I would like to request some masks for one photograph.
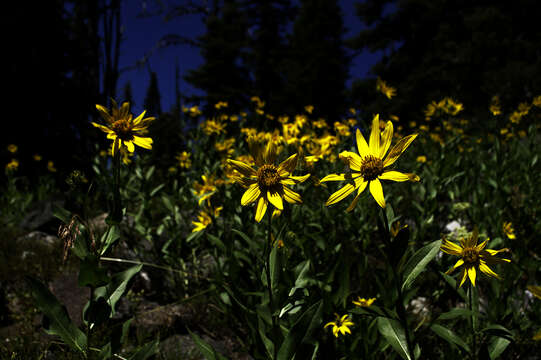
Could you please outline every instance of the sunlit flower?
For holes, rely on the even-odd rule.
[[[252,144],[252,154],[258,167],[256,171],[252,166],[236,160],[228,159],[228,164],[240,173],[243,176],[234,179],[247,189],[241,199],[241,205],[245,206],[250,204],[256,202],[255,221],[260,222],[266,211],[269,203],[273,205],[275,209],[283,211],[283,199],[292,204],[298,204],[302,203],[300,195],[287,187],[287,185],[293,185],[304,182],[311,175],[297,176],[290,175],[296,169],[298,155],[294,154],[282,162],[277,166],[274,165],[277,157],[277,152],[275,144],[270,140],[264,148],[258,144]]]
[[[191,159],[191,153],[189,153],[185,151],[184,151],[177,155],[176,158],[178,160],[178,164],[180,168],[190,169],[188,168],[190,168],[192,164]]]
[[[507,263],[512,260],[494,256],[501,252],[505,252],[510,251],[506,248],[498,250],[485,249],[488,239],[477,245],[478,237],[478,232],[476,227],[467,239],[463,238],[460,239],[460,244],[457,244],[444,238],[440,250],[451,255],[459,256],[461,258],[445,274],[449,274],[459,267],[463,265],[459,287],[463,285],[467,277],[468,277],[472,285],[475,286],[477,271],[480,271],[491,277],[500,278],[488,265],[494,264]]]
[[[8,152],[13,153],[11,154],[15,154],[17,152],[18,148],[15,144],[9,144],[7,147]]]
[[[19,166],[19,161],[16,159],[12,159],[7,165],[6,163],[5,170],[8,172],[13,172],[17,170]]]
[[[347,334],[345,333],[351,334],[349,327],[353,326],[354,324],[349,318],[349,314],[346,314],[341,317],[337,314],[335,314],[336,316],[336,321],[329,322],[323,327],[326,328],[332,325],[332,330],[334,337],[338,337],[340,332],[343,335]]]
[[[358,297],[358,299],[351,302],[354,304],[354,305],[362,307],[370,307],[372,304],[376,299],[377,298],[371,298],[367,299]]]
[[[212,218],[211,213],[210,213],[206,211],[202,210],[197,217],[199,221],[192,221],[192,223],[195,227],[192,229],[192,233],[201,231],[207,227],[212,223]],[[212,212],[212,216],[213,214],[214,218],[218,217],[220,212],[223,208],[224,207],[216,207]]]
[[[511,240],[517,239],[516,238],[513,226],[511,222],[504,222],[502,226],[503,231],[507,237]]]
[[[147,149],[152,149],[152,139],[149,137],[141,137],[146,133],[150,122],[156,119],[153,117],[144,118],[146,111],[143,111],[137,118],[133,119],[133,115],[130,112],[128,102],[124,102],[120,108],[117,107],[117,103],[112,99],[112,109],[111,114],[103,105],[96,104],[96,107],[102,117],[106,122],[106,126],[92,122],[92,125],[98,128],[107,134],[107,138],[113,141],[111,151],[114,157],[116,151],[122,147],[126,147],[129,153],[134,153],[134,144]]]
[[[217,185],[213,175],[202,175],[201,178],[203,181],[203,183],[194,182],[193,187],[193,192],[198,198],[198,204],[200,205],[206,200],[208,201],[212,195],[217,191]]]
[[[349,171],[342,174],[331,174],[324,177],[320,182],[331,181],[348,181],[346,185],[331,195],[326,202],[327,206],[339,202],[356,190],[357,194],[347,210],[353,210],[361,194],[367,186],[377,203],[384,209],[385,201],[382,186],[380,180],[390,180],[399,182],[406,181],[419,181],[419,177],[412,173],[404,173],[386,168],[393,164],[417,136],[416,134],[407,136],[398,141],[387,155],[393,136],[393,127],[392,122],[388,121],[384,131],[380,134],[379,127],[379,115],[373,117],[369,146],[358,128],[356,132],[356,139],[358,154],[350,151],[344,151],[338,156],[347,164]]]
[[[376,81],[376,90],[380,92],[386,96],[389,99],[396,95],[396,88],[387,85],[385,81],[378,77]]]

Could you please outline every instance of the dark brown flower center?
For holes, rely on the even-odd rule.
[[[274,192],[279,189],[280,181],[280,177],[277,168],[273,165],[269,165],[267,164],[260,167],[257,172],[258,182],[259,188],[263,191],[269,190]]]
[[[377,177],[383,173],[383,164],[382,160],[378,158],[371,155],[368,155],[362,159],[360,171],[364,179],[367,181],[375,180]]]
[[[463,259],[466,264],[475,264],[478,262],[479,256],[479,251],[475,248],[464,248],[462,252],[462,257]]]
[[[112,125],[112,129],[116,134],[118,137],[124,140],[132,140],[133,138],[132,131],[132,127],[130,123],[130,122],[125,119],[119,119],[121,120],[116,120]]]

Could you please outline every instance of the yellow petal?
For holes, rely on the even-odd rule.
[[[461,275],[462,278],[459,286],[460,288],[463,285],[467,277],[468,271],[467,272],[466,268],[463,268]]]
[[[109,133],[113,132],[112,131],[112,130],[105,126],[98,124],[94,122],[91,122],[92,125],[98,128],[104,132]]]
[[[355,190],[355,186],[351,184],[346,184],[346,185],[331,195],[328,199],[325,205],[328,206],[336,203],[344,199],[345,198]]]
[[[228,159],[227,162],[230,165],[236,170],[246,177],[256,176],[256,171],[250,166],[242,162],[230,159]]]
[[[391,170],[393,171],[386,171],[378,177],[381,180],[389,180],[397,182],[410,181],[419,181],[419,177],[417,175],[410,173],[400,173],[402,172]]]
[[[462,253],[462,249],[460,246],[453,242],[444,239],[442,244],[440,248],[440,250],[448,254],[453,255],[460,256]]]
[[[257,205],[255,219],[258,222],[260,222],[263,217],[264,216],[268,206],[266,198],[262,196],[263,197],[260,197]]]
[[[411,143],[417,136],[417,134],[413,134],[415,135],[410,135],[403,138],[398,141],[393,147],[383,162],[383,166],[386,167],[392,165],[407,148]]]
[[[309,178],[311,174],[305,174],[307,175],[299,176],[290,176],[287,178],[293,180],[295,184],[304,182],[305,181]]]
[[[152,139],[148,137],[144,137],[134,136],[134,143],[139,146],[146,149],[152,149],[152,145],[153,141]]]
[[[376,156],[374,157],[379,157],[380,149],[380,137],[379,118],[379,114],[376,114],[373,119],[369,142],[369,147],[371,155]]]
[[[261,192],[257,183],[253,183],[255,184],[250,185],[248,189],[246,190],[241,199],[241,205],[244,206],[249,204],[257,200],[258,197],[260,196]]]
[[[356,129],[356,140],[358,152],[361,157],[365,157],[369,155],[370,155],[369,147],[361,133],[360,129]]]
[[[381,136],[381,140],[379,156],[380,159],[383,159],[389,148],[392,140],[393,134],[393,125],[391,121],[388,121],[384,130]]]
[[[122,142],[126,145],[129,152],[132,153],[134,152],[134,145],[133,141],[124,141]]]
[[[274,164],[275,161],[277,156],[277,150],[276,146],[272,140],[269,140],[267,144],[263,153],[263,162],[266,164]]]
[[[476,271],[475,267],[472,266],[467,269],[468,276],[470,280],[470,281],[475,288],[476,273]]]
[[[385,208],[385,205],[386,206],[383,192],[381,182],[377,179],[370,181],[369,187],[370,191],[370,192],[380,207]]]
[[[457,268],[464,264],[464,260],[463,259],[459,259],[452,268],[448,270],[448,273],[450,273],[456,269]]]
[[[285,186],[283,187],[284,195],[284,199],[289,203],[293,204],[297,204],[302,203],[302,201],[301,196],[297,193],[289,189],[289,188]]]
[[[346,159],[351,170],[357,171],[361,171],[360,170],[362,163],[362,158],[357,154],[353,152],[348,151],[344,151],[339,154],[339,158],[342,159]]]
[[[348,207],[346,210],[347,212],[351,212],[355,207],[361,194],[369,183],[362,178],[358,178],[355,182],[358,189],[357,194],[352,202]]]
[[[320,182],[333,181],[344,181],[345,179],[345,174],[330,174],[321,179]]]
[[[289,173],[293,172],[295,170],[297,163],[297,154],[294,154],[279,164],[278,169],[279,173],[281,171],[279,170],[284,170]]]
[[[479,266],[480,271],[481,271],[489,276],[496,277],[494,278],[499,278],[499,276],[493,271],[488,266],[484,261],[480,261]]]
[[[133,125],[136,126],[140,124],[146,112],[146,110],[144,111],[137,117],[133,120]]]
[[[279,193],[277,192],[273,192],[267,191],[267,198],[271,204],[275,207],[280,210],[283,210],[283,202],[281,197]]]
[[[120,139],[117,137],[116,136],[112,145],[111,153],[113,157],[115,156],[116,152],[120,147],[121,143]]]

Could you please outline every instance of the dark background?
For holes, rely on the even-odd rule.
[[[94,104],[110,105],[109,98],[131,102],[136,116],[145,108],[150,116],[158,116],[162,128],[182,122],[182,105],[199,104],[207,116],[212,116],[214,102],[228,101],[231,113],[249,109],[251,96],[256,95],[266,102],[266,112],[276,115],[299,113],[308,103],[315,106],[314,116],[321,116],[331,123],[344,117],[348,108],[356,107],[364,117],[375,113],[400,114],[401,119],[423,120],[422,108],[429,102],[450,96],[464,103],[465,114],[479,130],[485,128],[488,105],[492,96],[499,95],[503,106],[513,106],[540,94],[541,33],[534,1],[461,1],[427,0],[388,1],[383,0],[353,1],[313,0],[297,1],[275,0],[156,1],[118,0],[56,0],[31,3],[9,2],[4,13],[4,60],[7,61],[0,157],[4,165],[14,156],[20,161],[20,173],[34,173],[38,164],[31,160],[35,153],[55,162],[59,176],[77,168],[87,168],[98,144],[107,143],[102,134],[89,124],[98,117]],[[377,75],[397,89],[397,96],[391,100],[374,90]],[[16,156],[6,152],[7,144],[16,144],[19,149]],[[167,143],[167,135],[154,140]]]

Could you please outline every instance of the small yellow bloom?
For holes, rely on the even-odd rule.
[[[217,207],[210,213],[206,211],[200,211],[199,215],[197,216],[198,220],[199,221],[192,221],[192,223],[195,227],[192,229],[192,233],[201,231],[206,228],[212,223],[212,219],[211,214],[215,217],[214,218],[218,217],[223,207]]]
[[[190,168],[192,164],[191,159],[191,153],[189,153],[185,151],[183,151],[183,152],[176,156],[176,158],[178,161],[179,167],[182,168],[188,169]]]
[[[19,162],[17,159],[13,159],[7,164],[6,164],[5,168],[7,172],[13,172],[17,170],[19,166]]]
[[[113,141],[111,152],[113,157],[118,149],[125,147],[129,153],[134,153],[134,144],[147,149],[152,149],[152,139],[149,137],[141,137],[146,133],[150,122],[156,119],[153,117],[144,118],[146,111],[143,111],[135,120],[129,109],[130,105],[125,101],[119,109],[116,102],[112,99],[112,108],[111,113],[102,105],[96,104],[96,107],[102,117],[106,122],[106,126],[92,122],[92,125],[98,128],[107,134],[107,138]]]
[[[313,110],[314,110],[314,106],[312,105],[306,105],[308,106],[304,106],[306,107],[304,108],[307,113],[312,114]]]
[[[459,287],[463,285],[467,277],[468,277],[472,285],[475,286],[477,270],[480,271],[491,277],[500,278],[488,265],[492,264],[509,263],[511,259],[499,258],[494,256],[501,252],[505,252],[510,251],[506,248],[498,250],[485,249],[488,239],[477,245],[478,237],[478,232],[476,227],[467,239],[461,238],[460,245],[450,241],[444,238],[440,250],[451,255],[459,256],[460,258],[445,274],[449,274],[459,267],[464,265],[461,276],[461,281]]]
[[[56,172],[57,170],[54,165],[54,162],[52,161],[48,161],[47,166],[48,171],[52,172]]]
[[[11,154],[15,154],[17,152],[18,148],[15,144],[9,144],[7,147],[8,152],[13,153]]]
[[[370,307],[372,304],[376,299],[377,298],[371,298],[367,299],[358,297],[358,299],[353,301],[352,301],[354,305],[362,307]]]
[[[220,121],[218,121],[214,119],[209,119],[200,124],[205,134],[209,136],[213,134],[217,134],[218,135],[222,133],[225,133],[226,124]]]
[[[503,231],[506,236],[511,240],[517,239],[516,238],[513,226],[511,222],[504,222],[502,226]]]
[[[33,156],[33,160],[38,162],[42,160],[42,156],[38,154],[34,154]]]
[[[382,79],[378,77],[376,81],[376,90],[380,92],[386,96],[389,99],[396,95],[396,88],[387,85]]]
[[[228,103],[223,101],[221,101],[219,102],[214,105],[217,110],[218,108],[218,110],[222,108],[228,107]]]
[[[349,318],[349,314],[346,314],[341,317],[337,314],[335,314],[336,318],[336,321],[329,322],[323,327],[326,328],[332,325],[332,330],[333,334],[336,338],[338,337],[340,332],[343,335],[347,334],[345,333],[351,334],[349,327],[353,326],[354,324]]]
[[[346,185],[331,195],[326,202],[326,206],[339,202],[356,190],[357,194],[346,211],[352,211],[357,203],[360,195],[368,185],[371,194],[379,205],[384,209],[385,201],[382,186],[380,180],[388,180],[400,182],[407,181],[419,181],[419,177],[412,173],[404,173],[386,168],[395,163],[400,156],[417,136],[416,134],[403,137],[388,153],[393,135],[393,122],[388,121],[383,132],[379,131],[379,114],[373,117],[369,146],[358,128],[356,132],[356,139],[358,154],[350,151],[344,151],[338,156],[347,164],[350,171],[342,174],[331,174],[324,177],[320,182],[331,181],[347,181]]]
[[[489,107],[490,112],[495,116],[497,116],[501,114],[502,113],[501,109],[500,100],[498,96],[493,96]]]
[[[213,175],[203,175],[201,176],[203,183],[194,182],[193,187],[193,193],[199,198],[198,203],[200,205],[206,200],[210,200],[210,198],[217,190],[217,185]]]
[[[251,166],[243,162],[235,160],[229,159],[227,161],[229,165],[240,173],[241,177],[234,178],[236,182],[240,183],[243,187],[247,188],[241,199],[241,205],[245,206],[255,202],[256,204],[255,221],[260,222],[266,211],[270,202],[276,209],[282,211],[284,198],[289,204],[298,204],[302,203],[300,195],[287,187],[286,185],[293,185],[304,182],[311,175],[297,176],[290,175],[296,169],[298,154],[292,155],[278,165],[274,165],[277,157],[277,151],[275,143],[270,140],[264,148],[260,143],[252,143],[251,146],[253,156],[258,169],[256,170]]]
[[[537,107],[541,107],[541,95],[540,95],[536,97],[535,97],[532,102],[532,105]]]
[[[422,155],[420,157],[419,155],[416,159],[417,162],[422,163],[426,163],[427,159],[426,156]]]

